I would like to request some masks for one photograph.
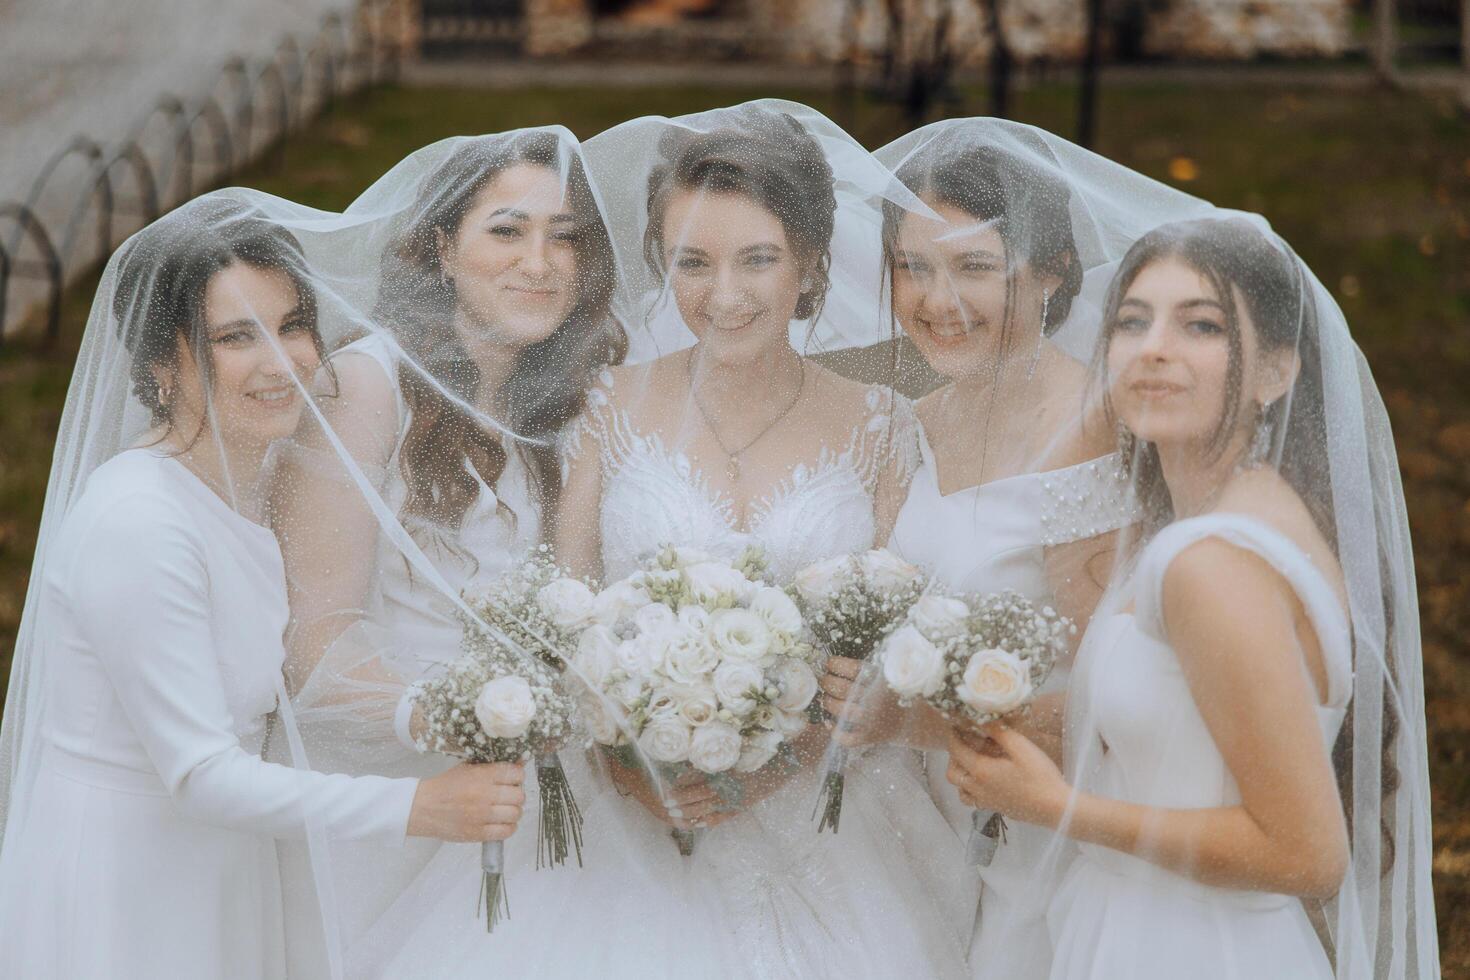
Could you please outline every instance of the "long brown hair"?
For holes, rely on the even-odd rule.
[[[397,377],[412,418],[400,452],[400,466],[408,491],[404,512],[457,528],[478,495],[479,485],[463,463],[467,460],[487,486],[495,486],[508,460],[499,438],[479,424],[459,403],[475,405],[481,396],[482,377],[455,325],[457,289],[442,267],[441,240],[453,240],[480,191],[510,166],[527,163],[565,174],[567,199],[575,219],[576,303],[562,324],[548,337],[521,350],[509,377],[496,396],[506,407],[505,423],[512,432],[539,442],[516,441],[546,513],[554,510],[561,482],[554,437],[581,412],[592,379],[602,366],[622,360],[627,338],[609,314],[615,274],[610,239],[578,156],[569,155],[555,132],[536,132],[477,138],[467,142],[423,182],[409,225],[384,253],[380,292],[372,318],[392,331],[407,356],[400,364]]]

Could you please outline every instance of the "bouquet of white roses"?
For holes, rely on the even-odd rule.
[[[590,687],[582,699],[584,725],[592,739],[635,763],[645,759],[671,780],[692,769],[705,775],[727,803],[737,802],[740,783],[730,774],[756,772],[774,761],[794,762],[790,739],[806,728],[808,707],[817,693],[812,647],[801,639],[803,621],[798,607],[784,591],[763,582],[764,562],[759,550],[749,549],[732,565],[691,549],[666,547],[644,568],[602,590],[593,603],[596,622],[583,631],[571,666]],[[673,832],[683,854],[693,853],[693,833]]]
[[[417,683],[413,697],[425,724],[418,738],[419,748],[479,762],[523,762],[534,758],[541,799],[536,865],[564,863],[571,843],[580,864],[582,819],[555,751],[575,734],[576,701],[564,681],[565,653],[573,649],[583,621],[574,610],[591,608],[591,589],[562,574],[543,547],[484,592],[463,596],[474,616],[465,616],[461,644],[465,655],[434,678]],[[482,898],[487,908],[487,929],[493,929],[506,902],[502,882],[504,867],[503,841],[488,841],[482,847]]]
[[[901,623],[911,607],[922,594],[926,583],[920,569],[884,549],[874,549],[854,555],[844,555],[814,564],[797,573],[792,590],[801,607],[818,649],[826,655],[867,662],[884,638]],[[837,745],[829,754],[827,768],[813,813],[822,812],[818,833],[830,827],[835,834],[839,827],[847,758],[846,750]]]
[[[1006,592],[961,598],[930,592],[914,603],[903,624],[885,639],[880,654],[885,680],[903,704],[920,697],[951,720],[985,725],[1027,706],[1044,683],[1076,627],[1048,605],[1040,608],[1016,592]],[[973,863],[988,864],[1006,829],[999,813],[976,813],[970,843]]]
[[[553,561],[549,547],[541,545],[519,566],[502,575],[488,590],[463,597],[477,618],[466,620],[463,641],[466,650],[492,655],[504,637],[560,674],[566,671],[567,657],[576,650],[581,630],[592,622],[594,593],[584,582],[570,576]],[[534,759],[541,806],[538,827],[537,866],[560,866],[573,851],[581,865],[582,818],[554,746],[544,746]],[[486,632],[485,625],[499,633]]]

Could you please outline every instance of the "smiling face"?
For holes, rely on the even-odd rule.
[[[1284,393],[1290,373],[1290,351],[1262,355],[1257,331],[1244,298],[1236,288],[1232,298],[1238,327],[1233,325],[1220,295],[1211,280],[1177,256],[1165,256],[1148,263],[1138,272],[1119,303],[1116,321],[1111,325],[1107,361],[1111,398],[1118,417],[1137,438],[1164,447],[1187,447],[1204,452],[1216,444],[1222,419],[1237,405],[1236,431],[1225,433],[1227,438],[1243,436],[1258,416],[1246,403],[1269,404]],[[1238,337],[1238,353],[1232,353],[1232,337]]]
[[[568,201],[563,182],[555,171],[537,164],[511,165],[487,183],[475,197],[452,239],[440,238],[443,275],[453,281],[458,307],[469,327],[482,338],[522,349],[551,336],[570,314],[576,303],[578,223]]]
[[[237,260],[212,275],[205,286],[201,346],[207,350],[213,376],[207,399],[203,376],[187,345],[180,337],[178,367],[172,379],[160,379],[173,393],[169,405],[175,429],[193,433],[201,423],[211,426],[226,447],[255,451],[295,432],[304,407],[304,388],[320,364],[313,317],[289,274],[277,268],[258,268]]]
[[[741,194],[680,190],[672,196],[664,215],[664,263],[678,309],[686,323],[699,339],[706,355],[726,363],[746,363],[787,342],[789,329],[801,292],[803,269],[780,220],[770,211]]]
[[[1011,324],[1028,335],[1040,329],[1042,285],[1025,267],[1008,273],[1006,243],[992,221],[981,220],[959,208],[929,200],[925,201],[938,217],[909,213],[901,219],[893,252],[893,310],[898,322],[931,366],[946,378],[957,379],[993,373],[1001,355],[1007,311],[1008,278],[1016,286],[1011,298]],[[1012,349],[1031,351],[1036,340],[1011,337]]]

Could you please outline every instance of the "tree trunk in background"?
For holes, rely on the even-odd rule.
[[[1397,84],[1397,47],[1395,5],[1394,0],[1373,0],[1373,21],[1372,61],[1375,71],[1381,80],[1390,84]]]
[[[1012,64],[1011,54],[1001,16],[1000,0],[980,0],[980,6],[992,39],[992,48],[990,60],[990,115],[997,118],[1008,118]]]
[[[1098,104],[1098,75],[1100,69],[1104,0],[1087,0],[1088,11],[1087,46],[1083,64],[1079,96],[1079,114],[1077,138],[1080,145],[1089,149],[1093,149],[1096,137],[1096,123]]]

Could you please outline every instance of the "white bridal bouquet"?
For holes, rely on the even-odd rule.
[[[576,701],[565,682],[566,654],[575,649],[580,630],[590,619],[593,591],[557,568],[544,546],[486,591],[463,596],[476,618],[465,617],[461,643],[465,655],[433,679],[419,682],[413,698],[425,721],[418,743],[421,750],[439,752],[477,762],[534,761],[541,803],[538,825],[537,866],[561,865],[573,848],[581,864],[582,819],[556,752],[575,735]],[[487,928],[493,929],[503,905],[503,841],[490,841],[482,845],[483,898],[487,908]]]
[[[691,769],[703,773],[728,805],[737,802],[741,784],[731,774],[756,772],[773,763],[795,764],[790,740],[807,726],[807,710],[818,690],[811,645],[802,639],[803,617],[787,593],[764,582],[765,562],[758,549],[748,549],[735,563],[722,562],[694,549],[665,547],[642,569],[606,587],[593,601],[593,623],[583,631],[571,663],[574,671],[590,688],[580,700],[585,727],[592,740],[615,751],[627,765],[652,764],[670,781]],[[681,853],[692,854],[692,832],[674,831]]]
[[[885,637],[902,622],[911,607],[924,592],[925,579],[918,567],[902,560],[885,549],[874,549],[857,554],[840,556],[814,564],[797,573],[792,587],[818,649],[825,655],[868,662]],[[831,753],[814,812],[821,811],[818,833],[830,827],[834,834],[839,829],[847,751],[837,746]]]
[[[886,637],[880,651],[884,679],[903,704],[921,698],[949,719],[981,725],[1006,717],[1028,705],[1042,686],[1076,627],[1048,605],[1040,608],[1014,591],[957,597],[932,591],[915,601],[903,624]],[[1004,836],[1005,824],[1001,815],[976,813],[970,844],[972,861],[987,865]]]

